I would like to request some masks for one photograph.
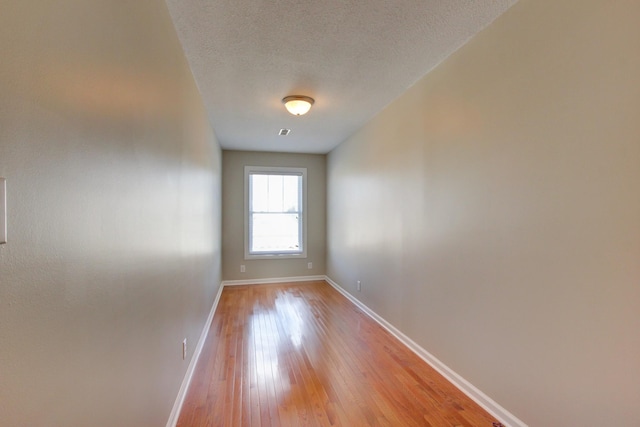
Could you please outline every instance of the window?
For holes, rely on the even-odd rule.
[[[304,218],[306,203],[306,168],[276,168],[245,166],[245,259],[284,257],[299,257],[306,258],[306,222]]]

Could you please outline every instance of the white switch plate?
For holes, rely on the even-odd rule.
[[[7,235],[7,224],[6,211],[7,213],[6,204],[6,178],[0,178],[0,244],[6,243]]]

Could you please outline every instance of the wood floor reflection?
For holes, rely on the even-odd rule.
[[[449,383],[417,356],[324,281],[293,284],[261,285],[230,287],[224,289],[178,421],[179,427],[216,426],[398,426],[491,426],[496,420]]]

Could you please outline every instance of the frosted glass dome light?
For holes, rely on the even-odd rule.
[[[297,116],[306,114],[310,109],[314,102],[314,99],[310,97],[294,95],[285,97],[282,101],[289,112],[293,115]]]

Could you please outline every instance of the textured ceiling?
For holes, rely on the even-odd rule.
[[[394,99],[513,4],[516,0],[273,0],[166,0],[187,58],[205,103],[211,123],[223,148],[241,150],[326,153],[350,136]],[[308,115],[295,117],[288,114],[280,100],[287,95],[307,95],[317,100]],[[289,136],[278,136],[280,128],[291,128]]]

